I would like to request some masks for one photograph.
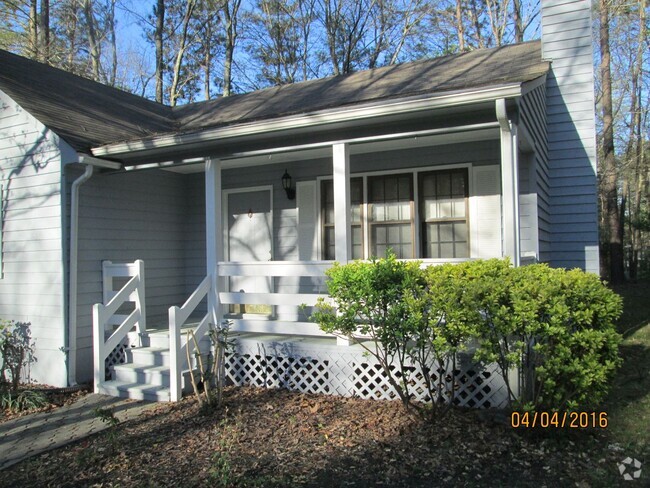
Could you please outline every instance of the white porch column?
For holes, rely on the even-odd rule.
[[[510,257],[515,268],[520,265],[520,238],[519,205],[517,139],[516,126],[513,126],[507,116],[505,99],[496,99],[496,106],[497,118],[500,124],[502,197],[503,248],[503,254]]]
[[[350,186],[349,145],[342,143],[333,145],[333,180],[334,202],[335,242],[335,260],[341,264],[345,264],[350,260],[352,255],[350,217],[350,205],[351,207]],[[337,345],[349,346],[350,342],[347,338],[337,337]]]
[[[213,322],[216,326],[221,323],[222,313],[219,299],[220,281],[217,274],[218,262],[223,260],[222,210],[221,205],[222,185],[221,160],[207,158],[205,164],[206,233],[206,274],[212,276],[212,292],[208,294],[208,308],[211,312]]]
[[[335,258],[338,263],[345,264],[350,260],[352,255],[350,217],[350,184],[349,147],[346,143],[333,144],[333,179],[334,201],[335,243]]]

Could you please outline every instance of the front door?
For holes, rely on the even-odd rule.
[[[272,248],[272,234],[271,189],[263,189],[238,190],[227,195],[228,254],[228,260],[236,262],[269,261],[273,259]],[[254,277],[243,276],[230,278],[230,292],[267,293],[272,292],[272,282],[270,277]],[[242,304],[233,306],[231,312],[239,315],[248,314],[258,314],[269,315],[273,312],[269,305]]]

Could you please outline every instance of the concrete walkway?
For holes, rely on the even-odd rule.
[[[104,395],[88,394],[75,403],[61,407],[50,412],[36,413],[0,423],[0,470],[19,462],[27,458],[68,444],[100,431],[108,427],[107,423],[101,421],[94,412],[94,408],[111,409],[120,422],[136,418],[144,411],[155,407],[157,403],[120,399]]]

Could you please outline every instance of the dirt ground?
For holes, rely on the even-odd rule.
[[[511,428],[508,414],[455,409],[430,422],[406,413],[401,403],[302,394],[288,391],[241,387],[226,389],[225,404],[219,409],[206,412],[200,410],[195,399],[189,397],[178,404],[164,404],[136,420],[120,424],[109,430],[72,445],[31,459],[7,469],[0,474],[0,487],[47,486],[260,486],[389,486],[393,487],[444,486],[579,486],[615,486],[623,482],[616,465],[624,456],[623,448],[612,442],[606,429],[539,431]]]

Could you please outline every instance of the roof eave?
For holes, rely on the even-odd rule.
[[[108,144],[92,148],[92,154],[97,157],[117,157],[132,153],[154,152],[180,146],[229,140],[253,135],[268,134],[292,129],[324,126],[342,122],[366,120],[399,113],[404,114],[429,110],[484,102],[500,98],[514,98],[522,95],[522,82],[514,82],[500,85],[467,90],[392,99],[312,112],[238,124],[211,128],[183,134],[166,134],[155,137]]]

